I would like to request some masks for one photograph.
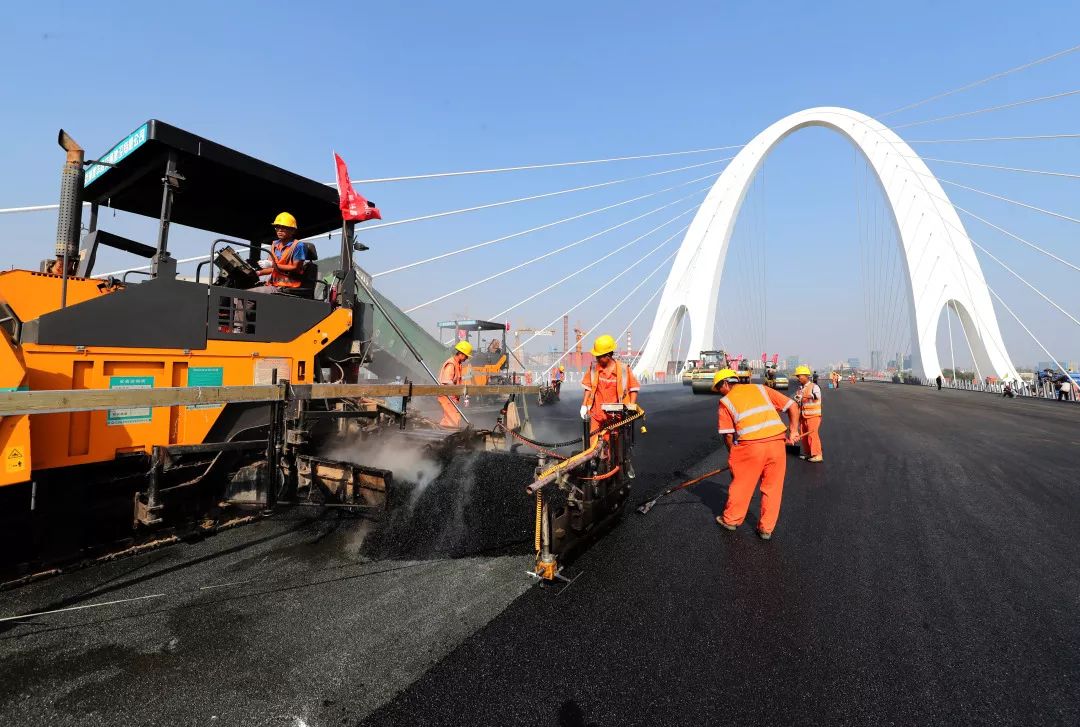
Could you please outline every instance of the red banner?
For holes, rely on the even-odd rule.
[[[339,204],[342,214],[343,220],[362,222],[373,219],[382,219],[379,209],[371,202],[355,191],[350,180],[346,164],[340,156],[334,153],[339,194]]]

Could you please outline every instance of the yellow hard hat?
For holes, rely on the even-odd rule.
[[[719,386],[726,381],[730,381],[733,383],[738,383],[738,376],[736,372],[728,368],[724,368],[716,372],[713,377],[712,390],[714,391],[718,390]]]
[[[463,340],[457,343],[454,348],[457,351],[464,354],[467,357],[471,357],[473,351],[473,347],[471,343]]]
[[[615,339],[611,336],[606,334],[595,339],[591,354],[596,357],[612,353],[616,350],[617,346]]]
[[[296,219],[293,215],[287,212],[283,212],[278,214],[273,223],[274,227],[281,226],[296,229],[298,226]]]
[[[564,372],[565,370],[565,366],[563,365],[559,365],[558,370]]]
[[[801,365],[796,367],[795,371],[795,375],[803,375],[812,376],[812,371],[807,365]]]

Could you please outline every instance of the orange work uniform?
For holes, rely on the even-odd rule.
[[[440,426],[451,428],[460,428],[461,416],[451,399],[455,402],[460,401],[459,397],[441,396],[437,398],[444,415],[440,422]],[[444,363],[440,372],[439,381],[440,385],[460,385],[462,380],[462,365],[457,361],[455,353]]]
[[[591,429],[595,431],[607,424],[607,416],[601,407],[605,404],[631,403],[631,394],[640,391],[640,385],[630,367],[612,358],[606,366],[592,365],[583,379],[583,386],[586,390],[584,404],[590,408]],[[595,442],[598,435],[593,435],[591,444]]]
[[[297,240],[283,242],[279,240],[271,246],[271,267],[260,271],[260,275],[270,275],[269,284],[277,288],[298,288],[304,286],[303,273],[305,262],[305,255],[304,244]]]
[[[734,435],[735,443],[730,452],[728,462],[733,476],[722,518],[727,525],[739,525],[745,519],[750,502],[759,482],[761,486],[761,512],[758,524],[758,531],[771,533],[777,522],[781,504],[786,466],[785,440],[787,428],[778,414],[786,411],[796,403],[777,391],[758,384],[737,384],[721,399],[718,409],[718,432],[722,435]]]
[[[803,454],[809,457],[817,457],[822,455],[822,446],[819,432],[821,423],[822,410],[821,391],[818,385],[809,382],[800,388],[796,395],[795,400],[800,408],[800,430],[802,434],[801,444]]]

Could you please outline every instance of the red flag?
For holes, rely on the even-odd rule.
[[[373,219],[382,219],[379,209],[371,202],[355,191],[350,180],[346,164],[342,158],[334,152],[341,213],[342,211],[343,220],[362,222]]]

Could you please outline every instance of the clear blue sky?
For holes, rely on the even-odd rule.
[[[0,207],[54,202],[62,156],[54,144],[57,127],[68,129],[92,154],[101,153],[147,118],[156,117],[319,180],[332,179],[331,148],[348,159],[354,179],[679,150],[745,142],[775,119],[808,106],[842,104],[874,115],[1078,43],[1080,6],[1075,3],[587,3],[282,3],[64,3],[45,0],[10,9],[0,95],[5,101]],[[819,362],[869,354],[857,235],[853,152],[845,141],[813,128],[791,137],[770,158],[760,200],[764,230],[737,239],[766,241],[767,254],[730,258],[767,267],[766,349]],[[619,201],[704,174],[707,168],[542,201],[364,234],[372,249],[361,262],[371,272]],[[457,179],[363,186],[389,220],[656,171],[721,157],[716,154]],[[384,291],[406,307],[634,216],[649,207],[619,209],[379,281]],[[455,314],[486,317],[684,210],[680,204],[573,250],[416,313],[425,325]],[[904,130],[913,139],[1080,132],[1080,98],[1073,98]],[[888,119],[914,121],[1080,87],[1080,53]],[[942,158],[1080,172],[1080,140],[918,146]],[[1077,216],[1076,181],[931,164],[942,177]],[[985,258],[986,278],[1058,357],[1080,360],[1078,328]],[[1073,261],[1080,259],[1074,225],[959,190],[950,192],[957,202]],[[1061,270],[998,233],[965,220],[973,237],[1031,278],[1067,310],[1080,317],[1079,273]],[[513,326],[542,326],[665,237],[653,236],[509,315]],[[0,216],[9,265],[32,266],[52,251],[54,213]],[[673,242],[609,290],[574,312],[586,329],[673,249]],[[999,316],[1012,356],[1021,365],[1046,358],[1025,333],[999,308]],[[602,327],[618,333],[663,279],[664,269]],[[180,230],[174,234],[174,255],[194,255],[207,248],[208,234]],[[725,331],[725,346],[750,353],[759,344],[751,325]],[[150,240],[153,225],[119,216],[105,226]],[[656,207],[690,192],[696,185],[642,202]],[[639,342],[652,320],[650,308],[634,327]],[[954,344],[958,364],[970,360],[958,331]],[[102,270],[128,261],[104,257]]]

